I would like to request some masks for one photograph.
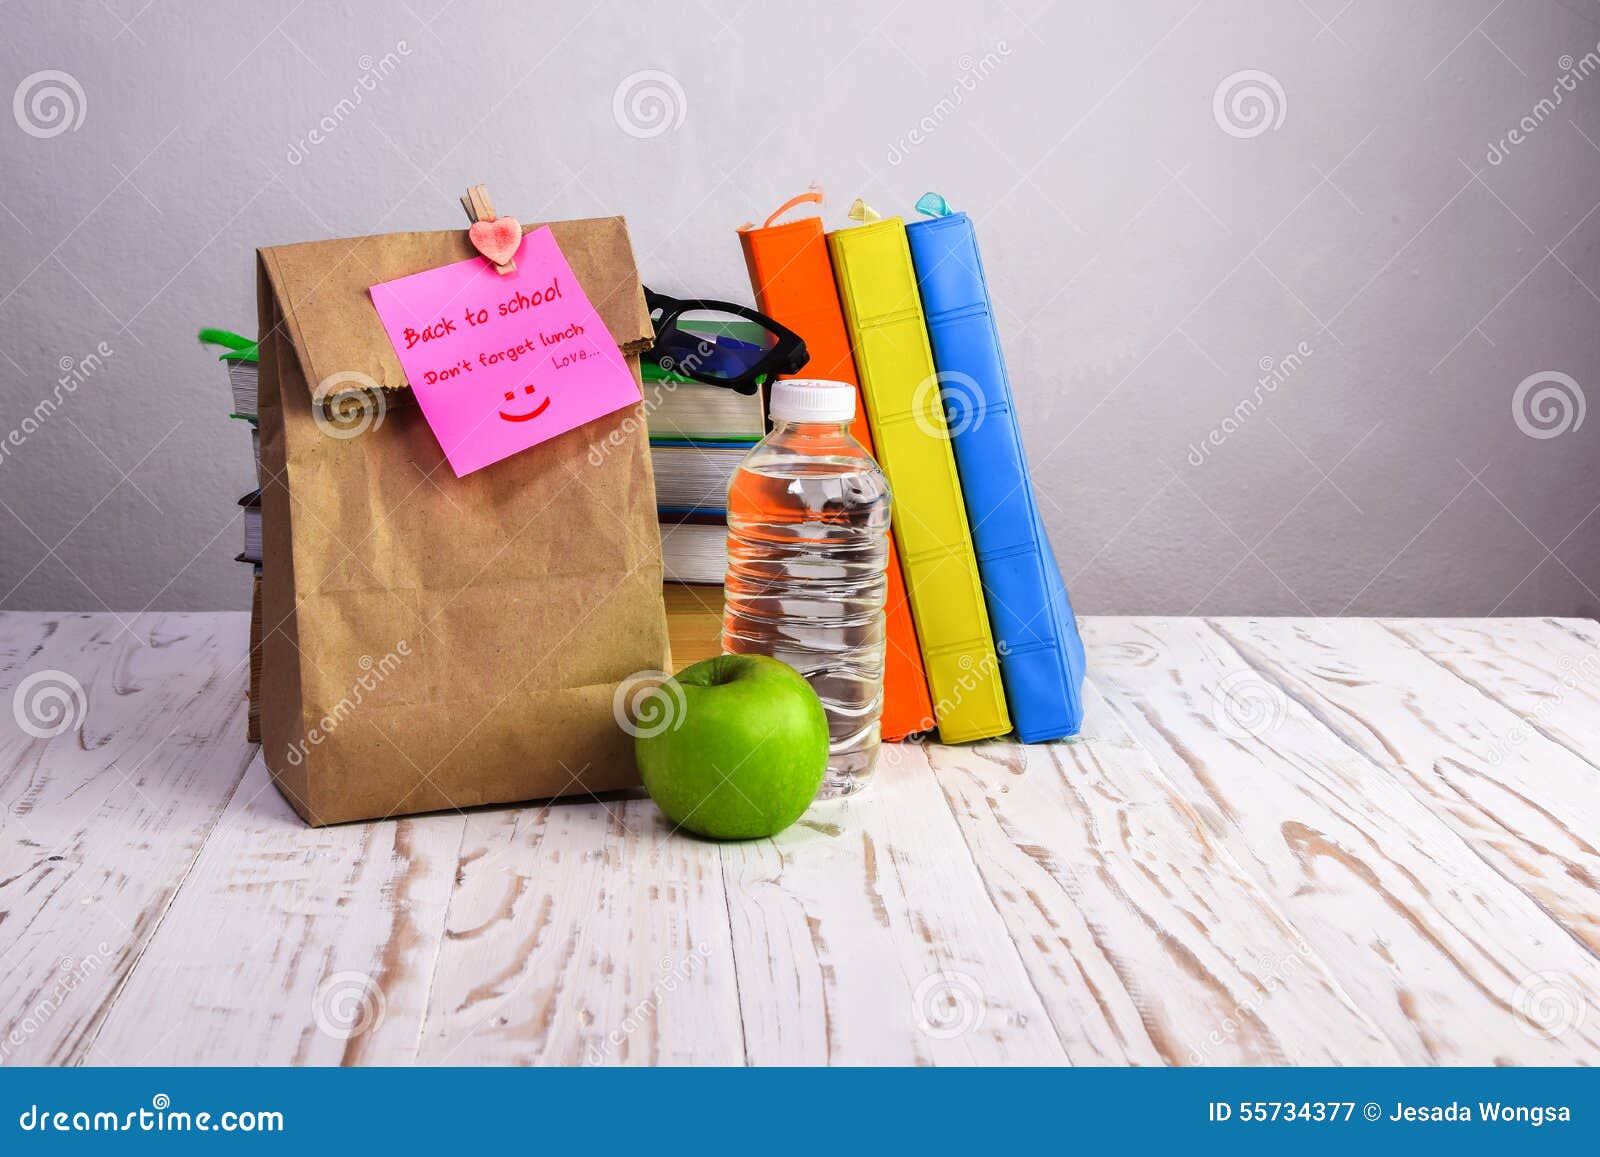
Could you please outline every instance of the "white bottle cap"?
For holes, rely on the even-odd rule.
[[[849,422],[855,417],[856,389],[852,385],[831,380],[794,378],[775,382],[770,386],[769,403],[770,417],[776,421],[814,422]]]

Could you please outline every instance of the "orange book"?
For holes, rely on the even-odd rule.
[[[803,338],[810,356],[803,375],[846,382],[857,388],[858,400],[851,435],[871,453],[875,451],[839,301],[820,217],[808,217],[776,225],[772,222],[803,201],[820,202],[821,194],[805,193],[780,207],[762,227],[742,226],[739,233],[758,309]],[[881,730],[884,740],[895,740],[934,727],[933,709],[898,554],[891,535],[887,576],[885,672]]]

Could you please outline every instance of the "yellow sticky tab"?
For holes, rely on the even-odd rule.
[[[880,214],[874,210],[861,198],[857,198],[852,204],[848,212],[848,219],[861,223],[875,223],[883,220]]]

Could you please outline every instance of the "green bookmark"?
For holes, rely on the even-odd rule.
[[[259,361],[258,343],[231,331],[214,327],[204,327],[198,333],[199,340],[205,343],[228,347],[218,360],[225,360],[255,362]]]

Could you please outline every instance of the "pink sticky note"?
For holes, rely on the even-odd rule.
[[[424,414],[458,478],[601,416],[641,402],[640,390],[617,345],[583,291],[548,227],[525,234],[515,258],[516,271],[502,276],[480,256],[370,287],[372,300]]]

